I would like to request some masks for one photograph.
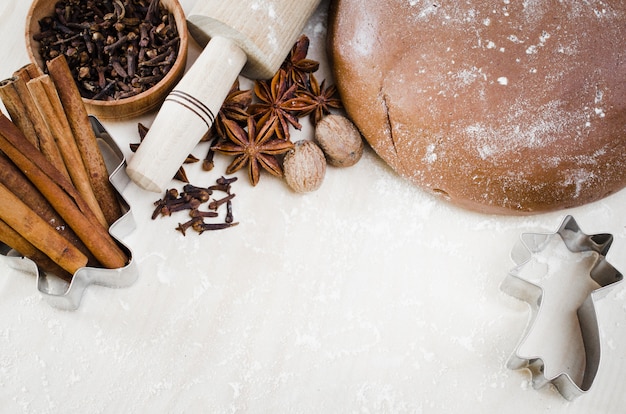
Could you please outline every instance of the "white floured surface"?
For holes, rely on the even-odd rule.
[[[598,304],[603,358],[592,392],[569,404],[552,388],[533,391],[528,372],[507,370],[504,364],[521,337],[529,315],[526,305],[499,292],[499,285],[513,264],[508,255],[521,232],[555,231],[565,214],[572,214],[586,233],[612,232],[616,239],[607,258],[617,268],[626,272],[626,195],[624,191],[602,201],[565,212],[527,217],[484,216],[463,211],[437,200],[397,177],[369,148],[360,163],[348,169],[329,168],[322,189],[307,195],[293,194],[283,182],[263,173],[258,187],[252,188],[243,174],[234,185],[234,215],[240,226],[224,231],[184,237],[173,229],[185,215],[151,221],[152,202],[160,196],[131,187],[124,194],[131,203],[138,229],[124,241],[132,248],[141,273],[135,285],[127,289],[89,288],[77,312],[55,311],[38,295],[34,280],[0,264],[0,401],[3,413],[105,412],[336,413],[487,413],[619,413],[626,404],[626,323],[626,289],[620,284]],[[1,8],[2,33],[0,75],[5,78],[27,61],[21,33],[28,2],[16,2],[14,6]],[[104,124],[129,157],[128,143],[137,141],[136,122],[151,123],[151,115],[133,121]],[[306,28],[311,40],[311,57],[323,59],[326,2]],[[224,171],[228,161],[219,155],[214,173],[203,173],[197,166],[186,168],[194,184],[209,185]],[[201,158],[208,147],[201,143],[195,154]],[[193,1],[182,1],[187,11]]]

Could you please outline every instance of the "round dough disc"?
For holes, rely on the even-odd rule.
[[[331,6],[329,24],[329,45],[335,79],[347,111],[375,151],[401,176],[464,207],[486,213],[527,214],[577,206],[604,197],[626,186],[626,2],[614,0],[565,1],[555,0],[446,1],[394,0],[381,2],[365,0],[337,0]]]

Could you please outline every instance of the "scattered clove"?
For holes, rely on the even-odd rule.
[[[197,209],[201,204],[200,200],[192,199],[188,200],[188,202],[186,198],[180,198],[172,202],[165,205],[161,208],[161,215],[169,216],[173,213],[178,211],[189,210]]]
[[[226,223],[228,222],[220,223],[208,223],[198,222],[193,224],[193,228],[201,235],[204,231],[211,231],[224,229],[238,225],[240,223]]]
[[[237,177],[235,177],[227,178],[222,176],[216,180],[216,183],[222,185],[229,185],[237,181]]]
[[[215,218],[219,216],[219,214],[215,211],[201,211],[197,209],[195,209],[190,211],[189,216],[195,218]]]
[[[208,188],[214,191],[221,191],[230,194],[231,184],[237,180],[237,177],[233,177],[229,179],[226,179],[225,177],[221,177],[216,180],[217,184],[210,187]]]
[[[226,205],[227,207],[227,213],[225,218],[225,222],[228,223],[233,223],[234,220],[232,208],[232,201],[230,200],[228,200]]]
[[[191,184],[188,184],[183,187],[183,194],[190,197],[198,200],[202,202],[206,202],[212,194],[212,192],[209,188],[197,187]]]
[[[203,160],[202,167],[204,171],[210,171],[213,169],[214,165],[214,160],[215,152],[212,148],[216,145],[217,145],[220,139],[221,138],[217,137],[213,139],[205,157]]]
[[[179,192],[175,189],[170,189],[166,191],[166,192],[163,198],[153,203],[156,207],[152,215],[153,220],[157,218],[161,213],[164,207],[178,198]]]
[[[202,218],[200,217],[193,217],[192,219],[184,223],[179,223],[177,228],[175,229],[179,231],[183,234],[184,237],[186,234],[186,230],[187,230],[191,227],[193,227],[197,223],[202,222]]]
[[[191,227],[200,234],[209,230],[217,230],[224,229],[238,225],[234,220],[233,213],[233,206],[232,199],[236,196],[231,191],[231,185],[238,179],[235,177],[231,178],[221,177],[216,180],[216,185],[208,187],[201,187],[190,184],[185,184],[180,192],[176,189],[171,189],[167,190],[162,198],[154,202],[155,208],[152,215],[153,220],[160,216],[168,216],[180,211],[189,211],[189,215],[191,219],[183,223],[178,223],[176,230],[181,232],[184,236]],[[213,222],[207,223],[204,219],[213,219],[219,217],[219,209],[226,204],[226,211],[224,222]],[[228,194],[225,197],[209,202],[210,197],[214,191],[220,191]],[[203,211],[198,208],[207,202],[209,211]]]
[[[221,205],[231,200],[235,197],[235,194],[229,194],[229,195],[221,199],[217,200],[213,200],[213,201],[209,203],[209,209],[213,210],[217,210]]]

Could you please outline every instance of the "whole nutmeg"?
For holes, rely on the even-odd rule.
[[[289,187],[296,192],[301,193],[309,192],[317,190],[322,185],[326,170],[326,160],[324,154],[315,142],[308,140],[301,140],[294,143],[294,148],[285,155],[283,163],[284,175],[286,181]]]
[[[347,167],[356,164],[361,158],[363,151],[363,140],[360,133],[354,124],[347,117],[340,115],[332,114],[326,116],[317,123],[315,130],[315,138],[325,154],[328,164],[337,167]]]

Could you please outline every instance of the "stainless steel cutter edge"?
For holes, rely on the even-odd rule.
[[[90,285],[95,284],[113,288],[129,287],[138,279],[138,271],[131,249],[122,242],[122,238],[128,235],[137,227],[129,204],[121,194],[131,181],[125,170],[126,162],[125,157],[115,142],[97,118],[89,116],[91,124],[99,143],[100,149],[106,153],[107,168],[110,173],[109,179],[118,194],[124,213],[108,230],[111,235],[128,254],[129,260],[127,266],[117,269],[109,269],[89,267],[80,268],[73,276],[70,284],[55,276],[51,276],[39,271],[35,263],[0,243],[0,252],[10,267],[19,270],[36,275],[36,281],[37,289],[50,305],[56,308],[66,310],[74,310],[78,308],[85,291]]]
[[[524,334],[507,362],[507,368],[512,369],[528,368],[532,375],[532,382],[535,389],[541,388],[549,383],[553,384],[564,398],[571,401],[589,391],[599,370],[601,357],[601,346],[599,334],[600,327],[595,313],[595,301],[605,296],[610,288],[623,279],[623,275],[605,259],[614,237],[608,233],[592,235],[584,234],[573,217],[569,215],[564,218],[558,230],[552,233],[523,233],[511,252],[511,257],[516,265],[508,274],[500,287],[502,291],[529,304],[532,314]],[[539,357],[523,357],[518,354],[519,347],[531,333],[533,322],[538,312],[544,291],[542,287],[519,277],[519,272],[531,259],[533,254],[541,251],[548,238],[558,234],[571,252],[580,252],[591,251],[597,253],[597,258],[589,274],[601,287],[592,292],[577,311],[584,344],[586,364],[582,382],[578,384],[566,373],[561,373],[551,378],[544,376],[544,361]]]

